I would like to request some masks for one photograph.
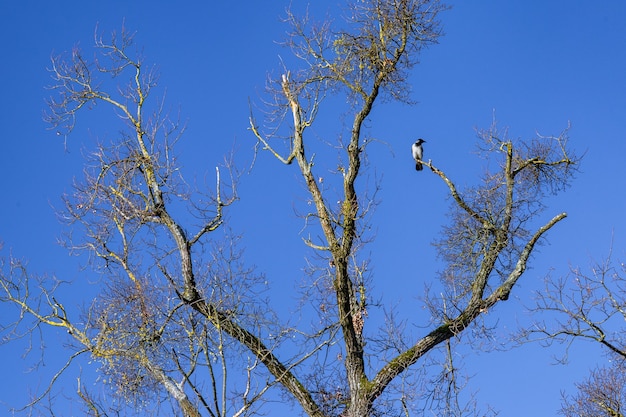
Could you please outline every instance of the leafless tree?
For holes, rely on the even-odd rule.
[[[609,368],[602,368],[592,371],[588,379],[581,383],[577,384],[578,393],[573,396],[564,398],[561,411],[564,416],[569,417],[598,417],[602,416],[611,417],[624,417],[624,406],[626,403],[626,372],[621,365]]]
[[[224,240],[208,238],[223,224],[223,210],[236,200],[234,172],[226,159],[225,169],[216,168],[216,184],[213,194],[193,190],[185,183],[175,156],[175,146],[185,129],[167,115],[164,102],[151,95],[158,82],[156,71],[146,68],[133,44],[133,34],[124,30],[107,41],[97,35],[95,41],[96,59],[87,58],[81,49],[74,48],[69,56],[53,57],[51,72],[54,81],[47,119],[55,128],[71,131],[80,112],[85,108],[106,105],[121,119],[122,133],[109,143],[99,143],[90,150],[83,180],[75,184],[73,193],[64,197],[65,207],[61,215],[73,232],[66,241],[71,251],[87,251],[94,269],[105,277],[102,290],[94,303],[79,317],[72,317],[62,301],[54,298],[59,281],[31,277],[21,262],[9,259],[2,272],[3,300],[19,305],[20,315],[9,337],[36,336],[32,330],[45,325],[66,329],[74,342],[72,354],[66,366],[83,353],[100,362],[104,385],[110,385],[116,396],[134,405],[159,404],[164,397],[177,404],[186,416],[198,416],[207,412],[210,416],[243,415],[255,410],[255,400],[272,384],[249,385],[260,362],[256,358],[245,364],[239,361],[228,333],[252,343],[259,341],[251,332],[242,330],[244,323],[255,329],[263,303],[257,296],[263,289],[262,277],[245,267],[235,237]],[[248,374],[248,382],[238,386],[238,402],[231,403],[228,370]],[[93,415],[105,415],[112,410],[101,407],[79,382],[78,393]],[[183,225],[178,219],[181,206],[193,214],[192,221]],[[49,393],[60,372],[41,396],[33,399],[33,405]],[[120,80],[129,84],[114,86]]]
[[[286,165],[296,162],[309,194],[313,210],[304,216],[315,238],[304,242],[330,264],[328,289],[333,295],[321,311],[325,323],[331,315],[340,325],[344,382],[339,388],[316,391],[333,394],[332,414],[359,416],[387,412],[388,401],[383,401],[384,393],[413,366],[431,351],[460,334],[497,303],[506,300],[525,270],[534,247],[547,231],[567,216],[560,213],[533,230],[528,228],[541,212],[544,195],[564,189],[575,170],[577,160],[567,147],[568,128],[557,136],[539,136],[529,141],[513,141],[495,126],[479,134],[484,154],[497,162],[497,171],[487,173],[480,185],[460,192],[452,180],[430,161],[423,163],[448,186],[453,203],[452,224],[446,228],[438,247],[448,266],[441,276],[448,291],[443,299],[428,298],[436,325],[422,337],[390,343],[379,351],[367,352],[368,336],[365,331],[370,283],[367,276],[367,262],[357,255],[364,244],[368,215],[375,202],[365,193],[356,190],[368,144],[364,129],[375,102],[381,99],[407,100],[407,72],[417,61],[421,50],[437,41],[440,34],[438,14],[444,8],[438,1],[374,1],[354,1],[346,26],[350,29],[334,29],[329,21],[319,24],[288,15],[293,31],[288,43],[303,65],[287,68],[277,83],[270,83],[274,100],[264,129],[251,117],[250,124],[261,148]],[[352,116],[344,141],[311,140],[306,131],[314,125],[324,98],[341,93],[349,98],[346,113]],[[319,142],[329,144],[340,152],[338,168],[325,170],[320,157]],[[309,415],[328,414],[314,398],[298,397],[300,404]],[[369,357],[385,358],[380,361],[367,361]],[[343,138],[341,125],[335,135]],[[327,178],[334,172],[338,179]],[[369,336],[377,341],[385,337]],[[324,185],[331,181],[336,187]]]
[[[433,313],[431,328],[417,338],[404,331],[401,321],[391,319],[382,331],[367,328],[368,310],[373,305],[372,282],[376,280],[361,250],[368,242],[367,230],[376,201],[360,186],[369,142],[364,130],[375,103],[388,100],[410,101],[408,75],[423,49],[436,43],[441,33],[438,14],[446,7],[436,0],[360,0],[350,3],[346,22],[316,24],[287,13],[291,31],[287,44],[299,60],[284,63],[284,75],[270,82],[272,96],[266,125],[260,126],[252,116],[249,124],[259,147],[301,174],[311,203],[304,216],[310,237],[305,239],[312,280],[303,295],[319,315],[312,328],[297,328],[273,314],[262,300],[264,278],[246,268],[235,243],[219,244],[209,238],[223,222],[223,209],[238,197],[232,188],[228,194],[219,169],[212,199],[200,198],[184,182],[172,150],[183,129],[167,117],[162,103],[149,101],[157,79],[132,52],[132,36],[125,32],[108,43],[97,37],[98,59],[89,60],[76,48],[69,58],[54,59],[52,73],[56,81],[49,122],[71,130],[81,109],[100,103],[110,106],[127,125],[127,132],[111,143],[98,145],[74,194],[66,197],[65,219],[85,232],[67,242],[73,250],[86,250],[107,281],[104,290],[79,322],[71,317],[45,282],[32,293],[33,280],[16,261],[2,273],[3,298],[19,306],[22,314],[15,328],[47,325],[66,328],[75,342],[75,356],[86,352],[98,360],[118,396],[130,401],[171,400],[187,416],[253,413],[262,394],[275,384],[309,416],[409,415],[414,411],[411,372],[432,353],[447,346],[499,302],[506,300],[523,273],[538,241],[567,214],[561,213],[536,225],[545,195],[565,188],[576,168],[577,158],[568,150],[568,129],[559,135],[514,141],[494,126],[480,133],[481,150],[495,168],[474,187],[462,190],[430,160],[423,162],[451,193],[452,219],[437,246],[448,266],[440,276],[446,289],[443,297],[428,296],[426,303]],[[308,129],[315,124],[324,99],[335,95],[345,99],[349,127],[338,126],[335,139],[311,140]],[[441,381],[448,386],[438,390],[449,415],[474,415],[461,404],[447,409],[461,386],[453,362],[448,361]],[[244,382],[236,391],[235,406],[226,405],[226,381],[232,365],[245,372]],[[79,395],[95,416],[104,413],[97,399],[79,387]],[[129,86],[117,90],[98,78],[104,74],[115,80],[128,75]],[[196,224],[183,224],[178,209],[183,204],[195,213]],[[228,359],[245,352],[249,362]],[[338,154],[327,159],[329,150]]]
[[[626,360],[626,347],[622,325],[626,317],[624,306],[626,302],[624,272],[624,265],[615,265],[609,256],[606,260],[593,264],[589,272],[574,266],[568,275],[561,277],[548,276],[545,281],[545,288],[536,294],[536,305],[532,310],[540,317],[531,328],[524,331],[523,336],[531,339],[538,338],[546,343],[559,342],[570,343],[576,339],[596,342],[606,348],[607,352]]]
[[[626,351],[626,343],[623,324],[626,319],[626,281],[624,277],[624,264],[613,262],[611,253],[601,262],[593,262],[588,270],[573,266],[567,276],[546,276],[545,287],[536,294],[536,305],[531,309],[537,319],[533,326],[522,331],[523,340],[539,341],[549,346],[555,342],[565,344],[566,348],[565,354],[560,360],[565,362],[568,358],[568,350],[572,343],[584,341],[596,343],[603,347],[612,365],[592,371],[587,381],[577,384],[578,394],[572,398],[566,398],[562,412],[566,415],[572,415],[579,407],[581,416],[594,415],[619,416],[623,415],[624,403],[624,387]]]

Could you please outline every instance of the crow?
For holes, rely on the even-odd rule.
[[[412,145],[412,156],[416,163],[416,170],[420,172],[423,168],[422,164],[423,152],[422,143],[425,143],[426,141],[420,138]]]

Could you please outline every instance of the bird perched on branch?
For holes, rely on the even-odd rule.
[[[420,138],[412,145],[412,156],[416,163],[416,170],[420,172],[423,168],[422,163],[423,154],[423,150],[422,143],[425,143],[426,141]]]

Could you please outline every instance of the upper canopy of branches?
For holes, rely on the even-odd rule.
[[[579,158],[568,148],[568,136],[569,126],[557,136],[537,136],[530,140],[513,140],[508,137],[506,130],[498,130],[495,121],[489,129],[479,131],[480,151],[492,161],[496,163],[496,167],[487,171],[480,185],[464,191],[461,196],[455,197],[450,225],[444,228],[443,236],[437,243],[440,254],[447,264],[443,274],[444,281],[453,286],[455,294],[460,297],[469,293],[469,284],[475,277],[491,247],[500,247],[498,259],[493,272],[505,279],[513,268],[530,235],[531,223],[543,209],[546,193],[555,193],[567,187],[578,169]]]
[[[306,64],[302,72],[296,75],[292,73],[292,77],[302,88],[324,80],[329,87],[344,87],[348,89],[351,96],[366,100],[373,88],[381,87],[385,93],[394,99],[408,102],[410,89],[407,80],[408,70],[417,63],[421,49],[437,42],[441,32],[440,23],[436,15],[446,7],[437,0],[396,0],[392,1],[370,0],[361,0],[349,2],[345,24],[334,27],[329,20],[319,25],[310,24],[308,16],[299,19],[289,11],[287,19],[292,28],[287,44],[291,47],[295,56],[303,60]]]
[[[69,56],[61,55],[53,56],[50,70],[54,84],[49,87],[55,94],[48,101],[49,112],[43,118],[53,126],[69,132],[74,128],[76,112],[86,105],[94,105],[100,100],[116,107],[122,118],[127,120],[135,127],[142,124],[138,112],[134,112],[130,105],[142,107],[152,88],[157,85],[158,75],[154,68],[147,70],[143,66],[143,60],[138,52],[132,49],[134,34],[122,28],[120,35],[113,32],[110,41],[105,41],[96,31],[94,43],[98,52],[96,58],[87,57],[78,45],[74,47]],[[107,74],[114,78],[124,74],[130,71],[127,85],[102,86],[105,79],[97,76]]]

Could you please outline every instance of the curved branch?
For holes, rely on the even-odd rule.
[[[524,272],[526,268],[527,262],[538,240],[549,230],[560,221],[567,217],[567,213],[560,213],[554,217],[547,223],[536,231],[532,237],[525,246],[520,255],[514,269],[500,287],[493,292],[486,300],[486,308],[490,307],[500,300],[507,300],[513,287]]]
[[[303,408],[307,415],[317,417],[323,417],[324,415],[321,411],[309,392],[295,376],[274,354],[259,338],[229,318],[229,316],[219,311],[214,305],[202,300],[198,300],[190,305],[212,322],[218,328],[222,330],[239,342],[244,346],[261,361],[275,378],[280,383],[293,395]]]
[[[451,195],[458,205],[465,211],[473,218],[480,223],[486,228],[490,230],[495,230],[495,225],[486,219],[475,211],[469,206],[458,192],[453,182],[446,176],[444,172],[435,167],[430,160],[427,162],[422,162],[422,164],[428,166],[432,172],[436,174],[445,182],[448,187],[450,191]]]
[[[484,300],[470,301],[467,306],[457,317],[438,327],[421,339],[410,348],[400,354],[386,364],[371,381],[368,392],[368,398],[371,403],[380,396],[390,382],[401,373],[420,359],[424,354],[469,326],[478,316],[500,301],[507,300],[513,287],[526,269],[526,264],[535,245],[540,238],[557,223],[566,217],[566,213],[561,213],[537,230],[525,246],[520,255],[515,268],[503,284]]]
[[[91,351],[88,349],[83,349],[79,351],[72,354],[66,362],[61,368],[52,378],[47,387],[42,394],[33,400],[28,404],[21,408],[16,410],[17,412],[23,411],[33,406],[42,400],[45,396],[49,394],[54,384],[57,380],[63,373],[71,364],[75,358],[82,354]]]
[[[286,159],[270,146],[268,142],[264,137],[259,131],[252,117],[249,118],[250,129],[258,140],[258,141],[262,143],[265,150],[269,150],[278,160],[284,164],[288,165],[292,163],[295,156],[295,149],[289,154]]]

